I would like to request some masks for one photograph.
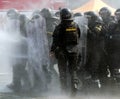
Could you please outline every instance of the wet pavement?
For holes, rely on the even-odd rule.
[[[27,95],[20,94],[8,93],[1,93],[0,95],[0,99],[120,99],[120,95],[115,96],[108,94],[98,94],[86,95],[88,94],[84,95],[79,95],[75,97],[61,95],[57,95],[56,97],[56,95],[42,96],[30,96],[29,94]]]
[[[120,89],[118,88],[114,89],[112,88],[106,89],[108,90],[94,91],[90,90],[86,92],[82,93],[84,92],[78,92],[77,96],[76,97],[72,97],[69,95],[60,94],[58,91],[52,91],[54,92],[50,91],[48,94],[48,92],[44,93],[38,92],[37,91],[33,93],[30,92],[26,93],[25,92],[17,93],[14,92],[8,88],[7,88],[6,84],[7,85],[11,83],[11,73],[4,70],[0,70],[0,99],[120,99],[120,93],[119,95]]]

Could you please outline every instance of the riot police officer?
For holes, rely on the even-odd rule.
[[[64,90],[66,92],[68,88],[67,87],[67,82],[68,84],[67,77],[67,68],[68,68],[71,80],[71,90],[72,94],[75,94],[76,92],[76,86],[77,86],[79,81],[77,75],[77,62],[79,53],[78,50],[78,43],[80,36],[80,30],[78,26],[74,21],[73,23],[72,14],[72,13],[70,9],[64,8],[60,10],[60,14],[61,22],[55,29],[55,30],[53,34],[53,41],[51,49],[51,55],[52,55],[56,54],[55,55],[58,61],[58,66],[60,77],[60,81],[62,90]]]
[[[99,14],[102,18],[104,23],[107,23],[112,20],[112,18],[111,11],[106,7],[104,7],[99,10]]]
[[[26,67],[28,55],[28,51],[27,36],[26,25],[28,20],[26,16],[23,14],[19,14],[18,21],[19,19],[19,34],[20,32],[19,37],[20,41],[15,45],[15,49],[14,54],[17,55],[14,59],[13,70],[13,77],[12,81],[13,80],[11,85],[7,86],[12,89],[13,89],[13,90],[18,92],[19,91],[28,91],[29,84],[28,75],[26,69],[25,69]],[[22,82],[24,83],[21,83]]]
[[[54,14],[53,14],[51,9],[49,8],[43,8],[40,13],[43,17],[45,19],[46,25],[47,36],[49,48],[49,51],[52,43],[52,35],[55,28],[55,26],[57,26],[59,21],[57,17],[56,18]],[[50,65],[51,77],[53,78],[52,81],[55,77],[58,78],[58,75],[54,68],[54,64],[56,64],[56,59],[54,58],[50,58]]]
[[[102,55],[104,52],[104,46],[103,41],[104,37],[102,31],[102,19],[93,12],[91,11],[87,12],[84,14],[87,16],[88,20],[88,26],[87,41],[87,54],[86,67],[85,67],[89,74],[90,72],[92,79],[91,85],[92,83],[93,87],[97,88],[100,87],[99,74],[99,67]]]
[[[20,24],[19,19],[19,14],[20,16],[19,11],[16,11],[18,10],[11,8],[13,9],[9,9],[6,14],[7,14],[8,20],[8,24],[7,22],[8,26],[7,29],[9,32],[10,33],[14,35],[18,35],[20,27],[18,26],[20,26],[19,22]],[[18,75],[18,64],[15,64],[18,62],[14,62],[13,64],[12,71],[13,72],[12,77],[12,83],[9,85],[8,86],[9,88],[14,90],[15,91],[20,91],[21,88],[19,80],[19,77],[17,77]],[[16,57],[13,57],[13,60],[16,60]],[[14,54],[16,54],[16,50],[15,49]]]
[[[112,30],[113,26],[113,25],[115,22],[114,18],[112,18],[111,13],[111,12],[107,7],[104,7],[100,9],[99,14],[101,16],[103,20],[103,27],[104,41],[104,48],[105,52],[101,60],[99,70],[99,74],[102,86],[106,87],[107,84],[108,86],[109,80],[110,80],[108,76],[109,74],[108,70],[110,69],[109,66],[109,60],[110,62],[109,57],[107,50],[109,39],[108,40],[109,36],[109,29],[111,28]]]
[[[19,16],[20,14],[18,10],[11,8],[13,9],[9,9],[6,14],[7,16],[7,23],[6,30],[10,31],[8,32],[12,34],[14,33],[18,34],[19,32]]]
[[[112,84],[119,84],[120,82],[120,60],[119,62],[120,58],[120,45],[119,47],[120,41],[120,9],[117,9],[115,12],[115,16],[117,20],[117,22],[113,24],[112,23],[112,27],[113,28],[109,27],[109,32],[107,46],[107,50],[109,58],[109,65],[111,76],[112,79],[114,83]]]

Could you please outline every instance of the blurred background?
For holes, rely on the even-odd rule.
[[[91,0],[69,0],[69,4],[70,8],[74,9],[78,7],[83,5],[89,1]],[[100,0],[106,3],[112,7],[116,9],[120,7],[120,0]],[[99,0],[92,0],[97,2]]]
[[[58,9],[61,7],[68,7],[72,9],[74,9],[83,5],[89,1],[91,0],[0,0],[0,9],[1,11],[6,10],[11,8],[15,8],[19,10],[29,10],[36,9],[40,8],[40,9],[45,7],[57,10]],[[119,8],[120,0],[100,0],[106,3],[110,6],[114,8]],[[92,1],[96,2],[99,0],[94,0]]]

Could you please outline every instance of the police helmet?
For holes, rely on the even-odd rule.
[[[60,19],[63,20],[73,20],[72,17],[72,13],[70,9],[66,8],[62,8],[60,11]]]
[[[99,15],[102,15],[111,16],[111,11],[106,7],[104,7],[99,10]]]
[[[88,22],[91,24],[94,23],[98,23],[99,24],[103,23],[103,21],[101,17],[96,14],[96,13],[92,11],[87,11],[89,12],[85,12],[84,15],[88,18]]]
[[[96,20],[97,18],[97,14],[96,13],[92,11],[87,11],[89,12],[85,12],[84,14],[88,19],[92,20]]]
[[[82,16],[82,13],[78,12],[80,13],[76,13],[72,16],[77,17]]]
[[[36,15],[32,16],[32,20],[40,18],[40,14],[34,14]]]
[[[116,10],[114,14],[115,14],[115,17],[119,22],[120,18],[120,8]]]
[[[14,19],[18,17],[19,15],[19,14],[18,10],[17,10],[13,8],[11,10],[10,8],[7,12],[7,16],[10,18]]]
[[[32,16],[34,16],[36,14],[40,14],[40,11],[41,10],[37,9],[33,11]]]
[[[43,17],[48,18],[46,17],[51,17],[52,16],[51,9],[49,8],[43,8],[40,12]]]
[[[116,10],[114,14],[116,14],[114,15],[120,14],[120,8]]]

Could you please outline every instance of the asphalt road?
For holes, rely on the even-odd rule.
[[[59,91],[53,91],[53,93],[50,89],[50,92],[42,93],[35,91],[37,92],[31,93],[32,92],[24,93],[25,92],[21,93],[16,93],[11,90],[10,89],[6,87],[6,85],[11,83],[11,73],[7,71],[5,70],[7,69],[3,69],[3,71],[1,68],[0,73],[0,99],[120,99],[120,93],[119,95],[120,89],[118,88],[110,88],[101,90],[97,91],[99,90],[95,90],[93,91],[92,89],[87,91],[88,92],[78,92],[77,96],[75,97],[71,97],[70,95],[60,94]],[[56,86],[55,88],[57,88]]]

